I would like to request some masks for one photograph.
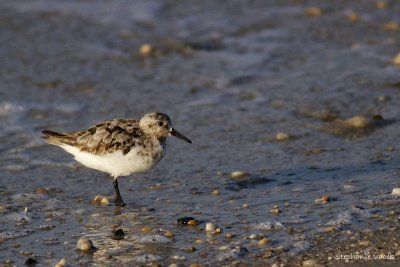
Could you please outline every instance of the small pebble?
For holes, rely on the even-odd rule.
[[[303,267],[314,267],[319,266],[317,260],[313,259],[311,259],[303,261]]]
[[[228,233],[224,236],[229,239],[230,239],[234,237],[235,236],[231,233]]]
[[[400,53],[399,53],[394,57],[393,62],[396,66],[400,66]]]
[[[177,255],[173,255],[171,258],[175,260],[186,260],[186,257],[184,256]]]
[[[389,22],[384,24],[384,29],[387,30],[392,31],[396,31],[400,29],[400,25],[398,23],[394,22]]]
[[[229,246],[225,245],[220,247],[217,249],[223,251],[225,250],[228,250],[229,248]]]
[[[321,232],[327,233],[336,231],[338,229],[334,226],[329,226],[321,230]]]
[[[151,54],[153,52],[154,48],[149,44],[144,44],[140,47],[139,52],[139,54],[143,56],[147,56]]]
[[[193,263],[188,266],[190,267],[200,267],[202,266],[198,263]]]
[[[290,136],[286,133],[280,132],[278,132],[275,137],[275,140],[278,141],[285,141],[289,140]]]
[[[359,15],[356,13],[352,11],[350,12],[347,14],[346,13],[346,17],[349,21],[354,22],[358,21],[359,19]]]
[[[152,228],[148,226],[144,226],[141,230],[143,233],[147,233],[146,234],[151,232],[152,230]]]
[[[316,7],[308,7],[310,8],[306,8],[305,12],[308,16],[313,17],[317,17],[322,15],[322,12],[320,8]]]
[[[245,202],[242,206],[242,208],[248,208],[250,206],[246,203]]]
[[[393,189],[391,194],[394,195],[399,195],[400,197],[400,188],[395,188]]]
[[[193,219],[194,220],[189,220],[187,223],[187,225],[194,226],[198,225],[200,223],[198,221]]]
[[[110,204],[109,200],[107,199],[108,198],[100,195],[97,195],[92,202],[92,204],[102,205],[106,206]]]
[[[113,230],[112,235],[112,239],[117,240],[121,240],[123,239],[125,234],[124,233],[123,229],[116,229],[118,230]]]
[[[40,187],[36,189],[36,194],[49,194],[50,191],[48,189],[41,187]]]
[[[178,267],[178,265],[174,263],[173,263],[168,266],[169,267]]]
[[[277,205],[275,205],[270,209],[270,213],[277,214],[279,214],[281,211]]]
[[[201,239],[197,239],[196,238],[195,243],[199,244],[203,244],[204,242],[205,241]]]
[[[388,6],[387,5],[385,1],[376,1],[375,3],[375,7],[378,9],[384,9]]]
[[[90,240],[86,238],[80,238],[77,243],[77,248],[78,250],[87,251],[93,248],[93,242]]]
[[[370,125],[370,123],[368,119],[366,117],[362,116],[355,116],[346,120],[345,119],[345,124],[349,126],[350,127],[357,128],[362,129],[360,128],[365,128]]]
[[[212,223],[207,223],[205,229],[207,232],[214,232],[216,228],[214,224]]]
[[[236,179],[245,177],[249,175],[249,173],[242,171],[235,171],[233,172],[232,172],[230,176],[232,176],[230,177]]]
[[[315,204],[325,204],[331,201],[332,200],[329,196],[325,195],[323,196],[322,196],[314,201]]]
[[[367,240],[363,240],[365,241],[360,241],[358,244],[361,246],[370,246],[371,244],[371,242]]]
[[[177,223],[183,225],[187,225],[189,221],[194,220],[194,218],[192,217],[181,217],[183,218],[179,218],[177,221]]]
[[[214,190],[212,193],[212,195],[217,196],[221,195],[220,194],[220,191],[218,190]]]
[[[260,240],[259,239],[258,244],[261,246],[263,246],[269,243],[269,239],[268,238],[264,238]]]
[[[168,238],[171,238],[175,235],[170,231],[166,231],[164,234],[164,236]]]
[[[66,266],[66,261],[64,258],[62,259],[56,264],[55,263],[55,267],[62,267]]]
[[[34,266],[38,263],[37,262],[35,259],[29,258],[25,261],[25,265],[30,266]]]
[[[254,240],[259,238],[259,235],[257,234],[252,234],[249,236],[251,237],[249,238]]]

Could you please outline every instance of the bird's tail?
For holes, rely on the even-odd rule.
[[[60,133],[48,130],[43,130],[45,131],[42,131],[45,136],[42,136],[43,139],[48,143],[54,145],[58,145],[67,144],[71,145],[72,144],[76,141],[76,137],[73,136],[73,135],[65,133]]]

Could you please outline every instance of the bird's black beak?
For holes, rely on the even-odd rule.
[[[170,130],[170,134],[189,143],[192,143],[191,140],[190,140],[182,134],[174,129],[175,128],[171,128]]]

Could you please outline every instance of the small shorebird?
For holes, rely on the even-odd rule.
[[[115,204],[118,206],[125,206],[120,194],[117,177],[126,176],[136,173],[146,172],[154,166],[161,160],[165,153],[166,145],[166,139],[170,134],[185,141],[191,143],[189,139],[174,129],[168,116],[162,113],[148,113],[139,120],[131,119],[115,119],[100,123],[85,130],[72,133],[61,133],[45,130],[42,132],[45,134],[44,139],[47,143],[58,146],[74,156],[76,160],[87,167],[108,173],[112,176],[115,193]]]

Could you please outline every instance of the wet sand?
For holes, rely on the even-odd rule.
[[[2,1],[0,19],[0,172],[0,266],[24,265],[27,260],[44,266],[55,265],[63,258],[68,265],[201,266],[319,266],[395,266],[400,264],[399,229],[400,197],[391,191],[399,186],[398,125],[400,70],[394,58],[400,51],[399,3],[395,1],[233,1],[228,4],[214,1],[56,1]],[[109,205],[93,204],[92,199],[101,194],[112,202],[113,186],[108,176],[81,166],[61,150],[45,144],[41,139],[41,130],[75,131],[104,120],[116,117],[137,118],[152,110],[169,114],[175,126],[194,142],[190,146],[171,137],[165,158],[151,172],[120,179],[121,193],[128,205],[122,209]],[[96,248],[86,253],[75,249],[79,238],[89,238]],[[183,217],[193,217],[198,225],[180,225],[177,220]],[[212,223],[218,231],[205,231],[207,223]],[[123,229],[123,237],[114,235],[117,229]],[[372,256],[366,259],[355,255]]]

